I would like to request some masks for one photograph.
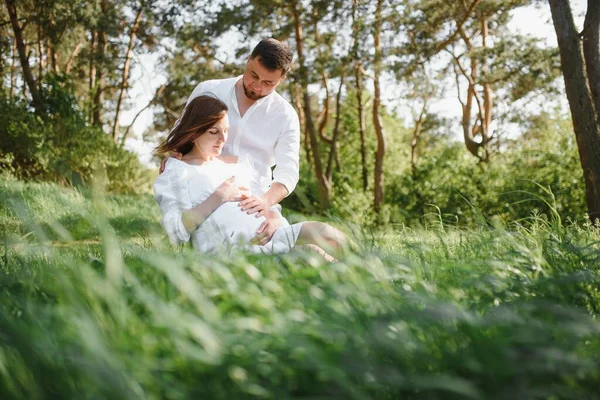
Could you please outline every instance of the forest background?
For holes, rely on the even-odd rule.
[[[282,203],[287,211],[337,217],[370,226],[419,225],[441,222],[468,226],[482,216],[500,222],[516,221],[557,212],[563,220],[582,221],[598,213],[598,156],[581,154],[585,134],[598,143],[597,117],[595,128],[575,134],[563,79],[559,47],[509,28],[515,13],[524,8],[550,9],[547,2],[526,0],[497,1],[493,0],[303,1],[117,1],[5,0],[1,7],[0,167],[2,172],[26,180],[48,180],[71,186],[86,185],[100,175],[111,192],[149,192],[157,169],[145,166],[125,145],[130,138],[152,146],[165,137],[195,85],[203,80],[238,75],[253,45],[262,37],[276,37],[289,43],[295,54],[294,68],[278,90],[295,106],[302,123],[301,185]],[[152,57],[165,79],[145,105],[132,104],[132,67],[144,68],[143,60]],[[136,139],[131,126],[147,110],[152,109],[153,123]],[[595,9],[575,2],[586,24],[596,24]],[[586,36],[581,25],[577,51],[586,56]],[[435,105],[440,99],[457,111],[455,118]],[[591,77],[586,94],[593,103],[598,97]],[[124,111],[137,110],[126,126],[122,124]],[[223,44],[235,55],[221,60]],[[584,179],[582,165],[587,160],[592,172]],[[397,102],[382,102],[382,92]],[[574,24],[565,7],[561,12]],[[542,19],[531,24],[552,24]]]

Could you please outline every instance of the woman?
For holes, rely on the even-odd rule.
[[[223,248],[240,247],[252,252],[275,253],[289,252],[295,246],[303,245],[319,252],[328,260],[334,259],[319,246],[335,252],[345,246],[347,241],[344,234],[327,224],[319,222],[304,222],[291,225],[275,210],[269,211],[269,218],[280,218],[280,225],[268,243],[260,245],[252,242],[266,218],[247,214],[240,209],[238,202],[250,196],[250,188],[258,187],[254,178],[252,160],[239,160],[235,157],[219,157],[227,138],[229,125],[226,105],[219,99],[205,95],[194,98],[187,106],[180,121],[170,133],[165,141],[156,148],[155,153],[159,155],[175,152],[183,154],[182,159],[168,158],[164,171],[154,183],[154,194],[163,214],[162,223],[171,241],[175,243],[184,243],[191,239],[195,248],[203,252],[214,252]]]

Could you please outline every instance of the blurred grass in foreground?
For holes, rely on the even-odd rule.
[[[361,237],[362,250],[335,264],[324,265],[312,254],[297,253],[280,256],[197,256],[190,248],[172,249],[160,229],[158,208],[151,196],[93,196],[47,184],[29,184],[0,179],[1,264],[0,269],[0,398],[161,398],[178,399],[293,398],[394,399],[398,398],[465,399],[570,399],[597,398],[600,375],[600,325],[597,320],[600,304],[600,230],[589,226],[567,226],[535,215],[529,222],[498,228],[482,223],[478,229],[461,230],[442,225],[422,231],[402,230],[381,236]]]

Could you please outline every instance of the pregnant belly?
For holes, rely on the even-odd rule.
[[[217,208],[201,225],[199,229],[203,230],[211,240],[224,241],[234,244],[246,243],[256,236],[256,231],[265,220],[264,216],[257,218],[256,215],[249,215],[241,210],[237,202],[228,202]]]

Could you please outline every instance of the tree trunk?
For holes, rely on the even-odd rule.
[[[11,49],[11,60],[10,83],[9,98],[13,100],[16,83],[16,63],[17,53],[16,42],[13,37]]]
[[[29,66],[29,61],[31,57],[31,53],[29,45],[26,41],[25,43],[25,47],[24,51],[26,55],[26,62]],[[28,87],[28,86],[24,81],[21,86],[22,91],[22,95],[24,99],[27,99]],[[32,77],[33,75],[33,70],[32,72]]]
[[[52,58],[51,51],[48,38],[45,38],[44,41],[45,61],[44,69],[46,70],[50,70],[51,66],[51,60]]]
[[[65,65],[65,74],[70,74],[73,62],[77,57],[83,46],[83,42],[79,41],[70,55]]]
[[[319,66],[323,69],[319,72],[322,79],[323,87],[325,91],[325,98],[323,104],[323,109],[318,118],[318,135],[320,139],[326,143],[331,145],[332,141],[331,139],[325,136],[325,130],[329,121],[330,107],[330,94],[328,82],[328,76],[325,67]],[[314,24],[313,28],[317,49],[317,57],[318,59],[322,58],[322,53],[320,48],[322,40],[319,33],[318,24],[318,14],[314,8],[313,13]]]
[[[298,115],[299,119],[300,128],[300,132],[304,132],[304,118],[302,114],[303,110],[302,111],[301,94],[299,90],[297,83],[288,78],[287,88],[289,92],[290,103],[292,103]]]
[[[360,24],[357,17],[358,0],[353,0],[352,5],[353,37],[353,56],[355,63],[355,80],[357,103],[357,108],[359,123],[360,145],[361,158],[362,176],[363,191],[367,192],[368,184],[368,175],[366,159],[365,124],[364,107],[363,103],[362,84],[362,65],[359,52],[360,40]]]
[[[49,55],[49,59],[50,59],[52,69],[56,74],[60,74],[60,70],[57,59],[57,54],[56,52],[53,44],[47,42],[47,50]]]
[[[336,116],[334,129],[331,141],[331,146],[328,161],[326,172],[326,176],[330,186],[332,186],[333,182],[333,166],[334,162],[337,158],[337,143],[339,135],[339,127],[341,119],[341,95],[343,88],[345,75],[343,71],[340,77],[340,85],[337,93],[336,100]],[[339,162],[338,167],[339,169]]]
[[[583,47],[588,78],[592,96],[598,121],[600,121],[600,1],[596,0],[588,0],[588,8],[584,23],[584,29],[582,33],[583,41]]]
[[[386,148],[386,143],[380,115],[381,93],[379,78],[380,77],[382,52],[381,48],[380,37],[382,25],[382,10],[383,0],[378,0],[377,3],[375,27],[373,33],[374,40],[375,56],[373,65],[374,73],[374,92],[373,115],[373,122],[377,139],[377,146],[375,164],[374,193],[374,209],[376,213],[380,213],[384,197],[383,180],[384,180],[383,171],[384,160]]]
[[[44,51],[42,45],[42,32],[41,25],[38,25],[37,32],[37,38],[38,40],[37,45],[38,45],[37,49],[39,62],[38,65],[38,78],[37,82],[39,91],[41,90],[44,72],[46,66],[44,60]]]
[[[416,167],[418,159],[417,145],[422,131],[422,127],[425,115],[427,108],[427,101],[425,100],[421,109],[419,116],[415,122],[415,127],[413,131],[413,134],[411,142],[411,169],[413,177],[416,175]]]
[[[357,107],[359,123],[360,145],[363,192],[368,190],[368,172],[367,168],[366,131],[365,116],[363,100],[362,85],[362,71],[361,73],[362,66],[359,64],[356,69],[356,75]]]
[[[310,138],[312,158],[317,181],[320,206],[322,210],[329,208],[330,202],[331,187],[327,183],[326,177],[325,177],[321,160],[317,132],[313,119],[310,100],[310,95],[308,89],[308,71],[304,63],[303,44],[303,35],[302,30],[300,5],[297,1],[293,1],[293,8],[295,28],[295,32],[298,60],[300,82],[303,92],[303,105],[306,128]]]
[[[488,81],[489,77],[488,78],[489,68],[484,54],[484,58],[482,62],[483,92],[483,114],[481,123],[482,127],[482,141],[483,147],[486,153],[489,153],[488,145],[491,139],[490,125],[492,121],[493,101],[493,91],[491,85]],[[489,28],[487,16],[483,16],[482,21],[482,45],[484,49],[487,48],[487,40],[489,33]]]
[[[104,88],[105,78],[103,73],[105,61],[106,39],[106,35],[104,31],[99,31],[97,35],[97,40],[96,53],[94,63],[94,68],[95,75],[93,80],[94,82],[93,92],[94,90],[93,107],[93,116],[92,120],[94,125],[97,126],[102,127],[103,106],[104,98]]]
[[[573,123],[586,189],[586,201],[591,222],[600,223],[600,126],[595,110],[593,98],[586,70],[587,63],[587,71],[600,67],[597,63],[598,59],[594,57],[584,60],[582,45],[573,18],[569,2],[562,0],[549,0],[550,8],[558,42],[567,97],[569,102]],[[600,7],[592,6],[587,9],[586,21],[596,21],[599,17]]]
[[[300,130],[302,137],[303,146],[304,148],[307,161],[310,165],[311,156],[310,149],[310,142],[309,135],[306,128],[306,123],[302,101],[302,96],[301,85],[295,81],[292,85],[293,94],[292,98],[299,117],[300,126]]]
[[[319,118],[318,135],[323,142],[329,144],[333,141],[325,136],[325,130],[327,126],[329,119],[329,114],[330,94],[328,84],[328,79],[326,71],[322,70],[321,74],[323,85],[324,90],[325,88],[325,98],[323,104],[323,110]]]
[[[89,90],[91,94],[94,89],[95,85],[96,67],[95,58],[96,48],[96,44],[97,32],[93,29],[90,33],[90,42],[89,73]]]
[[[104,71],[106,67],[106,56],[107,38],[105,24],[106,24],[105,19],[107,14],[108,8],[107,0],[101,0],[101,9],[104,17],[100,20],[96,38],[97,42],[96,49],[96,53],[94,59],[95,80],[93,106],[93,116],[92,121],[95,126],[102,127],[103,110],[105,83],[105,76]]]
[[[467,150],[481,161],[488,161],[488,153],[486,147],[486,143],[483,131],[484,115],[484,106],[480,100],[476,85],[478,78],[479,62],[473,57],[471,58],[470,73],[466,71],[459,58],[454,55],[455,68],[457,87],[459,86],[459,76],[463,76],[468,82],[467,94],[465,103],[461,102],[463,136]],[[477,105],[478,115],[475,120],[475,124],[473,124],[472,117],[472,109],[474,101]],[[482,138],[479,142],[475,140],[476,136],[481,134]],[[468,40],[467,45],[470,52],[472,48]],[[480,148],[483,148],[483,154],[480,154]],[[490,93],[490,101],[491,99],[491,91]]]
[[[474,87],[469,83],[467,91],[467,99],[465,104],[461,106],[462,108],[462,124],[464,141],[468,151],[475,156],[479,157],[478,151],[479,149],[479,143],[476,142],[473,137],[473,131],[471,125],[472,121],[471,120]]]
[[[95,60],[96,45],[97,33],[95,29],[92,29],[90,32],[89,67],[88,75],[89,91],[89,96],[92,97],[95,89],[96,63]],[[89,108],[89,122],[93,125],[94,123],[93,102]]]
[[[131,60],[131,54],[133,50],[135,37],[140,25],[144,4],[142,3],[136,17],[129,36],[129,42],[122,74],[122,80],[119,95],[117,99],[117,102],[115,115],[112,132],[113,139],[116,143],[118,139],[118,125],[122,101],[128,84],[128,78]]]
[[[22,93],[23,99],[27,99],[28,87],[28,86],[25,81],[24,81],[21,86]],[[29,45],[26,41],[25,44],[25,49],[24,49],[26,56],[26,62],[29,66],[29,61],[31,53],[30,50]],[[32,74],[33,76],[33,72],[32,70]]]
[[[18,21],[17,11],[13,0],[5,0],[7,8],[14,34],[16,45],[19,55],[25,81],[30,91],[32,98],[32,103],[37,114],[42,114],[43,110],[43,106],[40,94],[38,89],[30,66],[28,60],[26,48],[23,38],[21,28]]]

